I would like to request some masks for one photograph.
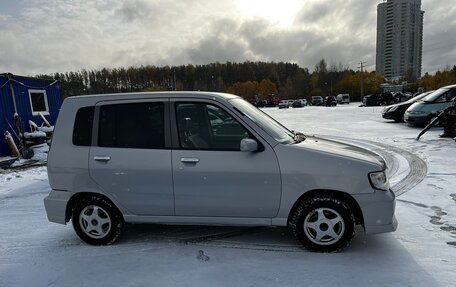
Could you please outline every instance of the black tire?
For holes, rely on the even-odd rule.
[[[325,196],[321,196],[305,200],[297,207],[290,219],[290,227],[297,238],[306,249],[317,252],[338,252],[349,245],[354,235],[355,225],[355,219],[352,211],[348,204],[341,200],[334,198]],[[314,224],[319,226],[315,228],[307,226],[305,229],[304,225],[305,221],[308,226]],[[318,239],[318,232],[325,235]],[[328,235],[330,231],[338,237]],[[319,219],[321,213],[323,214],[322,219]],[[332,226],[332,225],[336,221],[338,222]]]
[[[77,235],[84,241],[92,245],[109,245],[115,242],[119,238],[122,233],[124,225],[123,217],[119,210],[108,200],[100,196],[95,195],[91,195],[82,199],[75,207],[72,214],[72,221],[73,227]],[[91,220],[86,220],[88,218]]]

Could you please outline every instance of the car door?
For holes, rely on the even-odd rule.
[[[271,218],[277,214],[279,208],[281,193],[281,180],[278,162],[273,149],[263,140],[239,121],[237,116],[229,112],[220,104],[210,101],[192,101],[175,99],[171,101],[171,115],[174,128],[172,157],[175,203],[175,214],[179,216],[232,217]],[[240,141],[246,137],[257,139],[261,150],[255,152],[240,152]]]
[[[96,106],[95,115],[98,131],[94,133],[94,143],[90,150],[89,161],[89,167],[90,175],[103,191],[110,194],[132,214],[139,215],[174,215],[174,200],[172,184],[171,156],[169,128],[169,108],[168,99],[155,99],[153,100],[139,100],[99,102]]]

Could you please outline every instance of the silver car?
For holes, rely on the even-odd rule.
[[[195,92],[160,92],[69,97],[64,101],[58,118],[48,159],[48,172],[51,191],[44,201],[49,221],[64,224],[71,220],[77,235],[87,243],[97,245],[111,244],[119,238],[126,223],[194,224],[205,225],[270,226],[289,226],[302,244],[311,251],[337,252],[349,244],[354,234],[355,225],[360,224],[368,234],[394,231],[397,226],[394,193],[390,190],[383,159],[374,153],[354,146],[321,138],[311,137],[291,131],[240,97],[227,94]]]

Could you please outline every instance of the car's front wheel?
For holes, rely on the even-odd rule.
[[[108,245],[114,243],[121,235],[124,225],[124,221],[122,215],[118,210],[111,202],[100,196],[93,195],[84,198],[77,204],[73,210],[72,219],[72,223],[75,231],[82,240],[93,245]]]
[[[304,247],[312,251],[325,252],[337,252],[348,246],[352,239],[354,234],[355,221],[353,213],[348,205],[344,201],[330,197],[317,197],[304,200],[296,209],[290,220],[290,225],[295,235]]]

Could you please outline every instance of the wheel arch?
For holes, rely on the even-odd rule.
[[[73,211],[76,206],[76,204],[82,200],[83,199],[92,196],[96,196],[105,200],[112,204],[117,210],[122,217],[123,220],[123,214],[117,206],[110,198],[105,195],[100,193],[90,192],[78,192],[71,197],[67,204],[65,214],[65,222],[67,222],[71,219]]]
[[[360,224],[364,228],[365,228],[363,215],[360,207],[357,201],[349,194],[345,192],[334,190],[317,189],[315,190],[311,190],[306,192],[299,197],[293,205],[288,215],[287,226],[290,222],[291,218],[295,212],[302,202],[308,199],[320,196],[326,196],[338,199],[343,201],[348,204],[352,211],[355,218],[356,224]]]

